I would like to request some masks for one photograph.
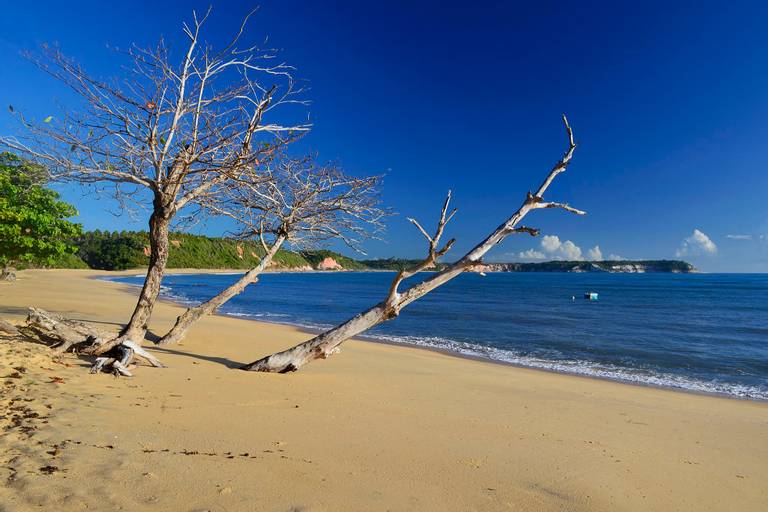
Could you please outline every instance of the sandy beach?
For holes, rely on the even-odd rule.
[[[707,396],[550,373],[459,358],[419,349],[359,341],[345,343],[341,354],[289,375],[247,373],[233,367],[307,338],[307,334],[290,327],[214,315],[201,322],[181,345],[151,349],[169,368],[138,367],[132,379],[88,374],[87,362],[69,354],[54,362],[49,348],[4,337],[0,340],[1,414],[0,511],[36,510],[305,511],[582,511],[768,511],[768,403]],[[33,305],[117,330],[133,308],[135,290],[93,278],[98,271],[20,271],[18,282],[0,285],[0,317],[19,323]],[[162,335],[182,309],[164,302],[155,309],[151,330]]]

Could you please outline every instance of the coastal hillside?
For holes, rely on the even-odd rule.
[[[75,254],[64,257],[52,265],[57,268],[88,268],[100,270],[123,270],[147,266],[149,258],[149,241],[147,233],[130,231],[114,232],[96,230],[85,233],[72,242],[77,249]],[[219,237],[211,237],[181,233],[172,233],[170,239],[170,251],[168,268],[233,269],[244,269],[253,267],[265,253],[259,242]],[[554,261],[534,263],[491,263],[478,266],[476,270],[484,272],[596,272],[619,273],[687,273],[696,272],[695,267],[688,262],[676,260],[621,260],[617,261]],[[279,250],[271,267],[276,270],[308,271],[312,270],[335,271],[396,271],[415,265],[419,260],[394,258],[357,260],[330,250],[309,250],[301,251]],[[438,263],[435,269],[440,270],[445,264]]]
[[[487,272],[586,272],[621,273],[692,273],[697,271],[693,265],[684,261],[676,260],[613,260],[605,261],[554,261],[535,263],[498,263],[484,265],[483,270]]]

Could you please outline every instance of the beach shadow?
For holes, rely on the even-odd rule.
[[[4,306],[0,306],[0,314],[8,314],[21,315],[25,316],[29,313],[29,309],[30,308],[26,307]]]
[[[186,352],[156,346],[154,347],[147,347],[154,352],[164,353],[183,356],[221,364],[231,369],[238,369],[245,363],[234,361],[222,357],[206,356],[198,354]]]

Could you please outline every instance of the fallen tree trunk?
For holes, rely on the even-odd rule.
[[[98,330],[87,324],[60,316],[38,308],[30,307],[26,322],[20,329],[26,336],[36,338],[42,342],[49,345],[58,352],[65,352],[71,349],[78,349],[100,344],[105,339],[110,339],[112,335]]]
[[[188,329],[202,317],[213,313],[230,299],[244,291],[247,286],[258,281],[258,277],[269,265],[285,240],[285,235],[279,235],[257,266],[247,272],[237,281],[214,297],[195,307],[189,308],[181,315],[177,319],[173,328],[159,340],[158,344],[167,344],[181,341],[187,333]]]
[[[74,320],[40,309],[31,307],[28,316],[24,325],[16,327],[6,322],[2,322],[3,331],[10,332],[10,328],[15,328],[17,333],[50,346],[59,354],[71,350],[77,352],[85,352],[95,346],[99,346],[105,340],[113,339],[112,334],[100,330],[86,323]],[[104,370],[113,373],[126,376],[131,376],[128,367],[134,358],[138,358],[155,367],[165,367],[160,361],[133,341],[127,340],[109,349],[103,357],[97,358],[95,363],[91,369],[92,373]]]
[[[336,327],[292,348],[263,358],[240,367],[245,370],[252,371],[285,373],[295,371],[315,359],[324,359],[339,351],[339,345],[346,340],[367,330],[374,326],[398,316],[402,308],[464,272],[482,265],[482,257],[510,234],[523,232],[535,236],[540,232],[537,228],[517,227],[521,220],[532,210],[546,208],[560,208],[579,215],[586,213],[562,203],[544,201],[543,196],[557,175],[565,171],[572,157],[576,147],[571,128],[565,116],[563,117],[569,143],[567,151],[549,173],[535,194],[529,192],[520,208],[481,242],[456,262],[425,280],[400,293],[397,289],[404,280],[435,265],[436,261],[450,249],[455,240],[451,239],[442,249],[438,248],[444,229],[457,210],[447,213],[451,197],[450,191],[443,206],[436,231],[431,237],[417,221],[409,219],[429,242],[428,256],[413,268],[399,272],[390,287],[389,293],[385,300]]]
[[[0,320],[0,332],[13,335],[19,334],[17,327],[13,324],[4,320]]]

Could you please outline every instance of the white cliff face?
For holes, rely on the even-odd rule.
[[[646,273],[646,266],[639,264],[625,264],[623,265],[612,265],[610,268],[610,272],[631,273]]]
[[[512,263],[486,263],[473,266],[468,271],[488,273],[492,272],[547,272],[547,271],[580,273],[589,272],[618,273],[645,273],[660,272],[683,273],[696,272],[695,267],[688,265],[671,265],[666,262],[616,262],[605,261],[601,262],[579,262],[575,265],[564,261],[562,265],[535,264],[533,269],[530,264]]]

